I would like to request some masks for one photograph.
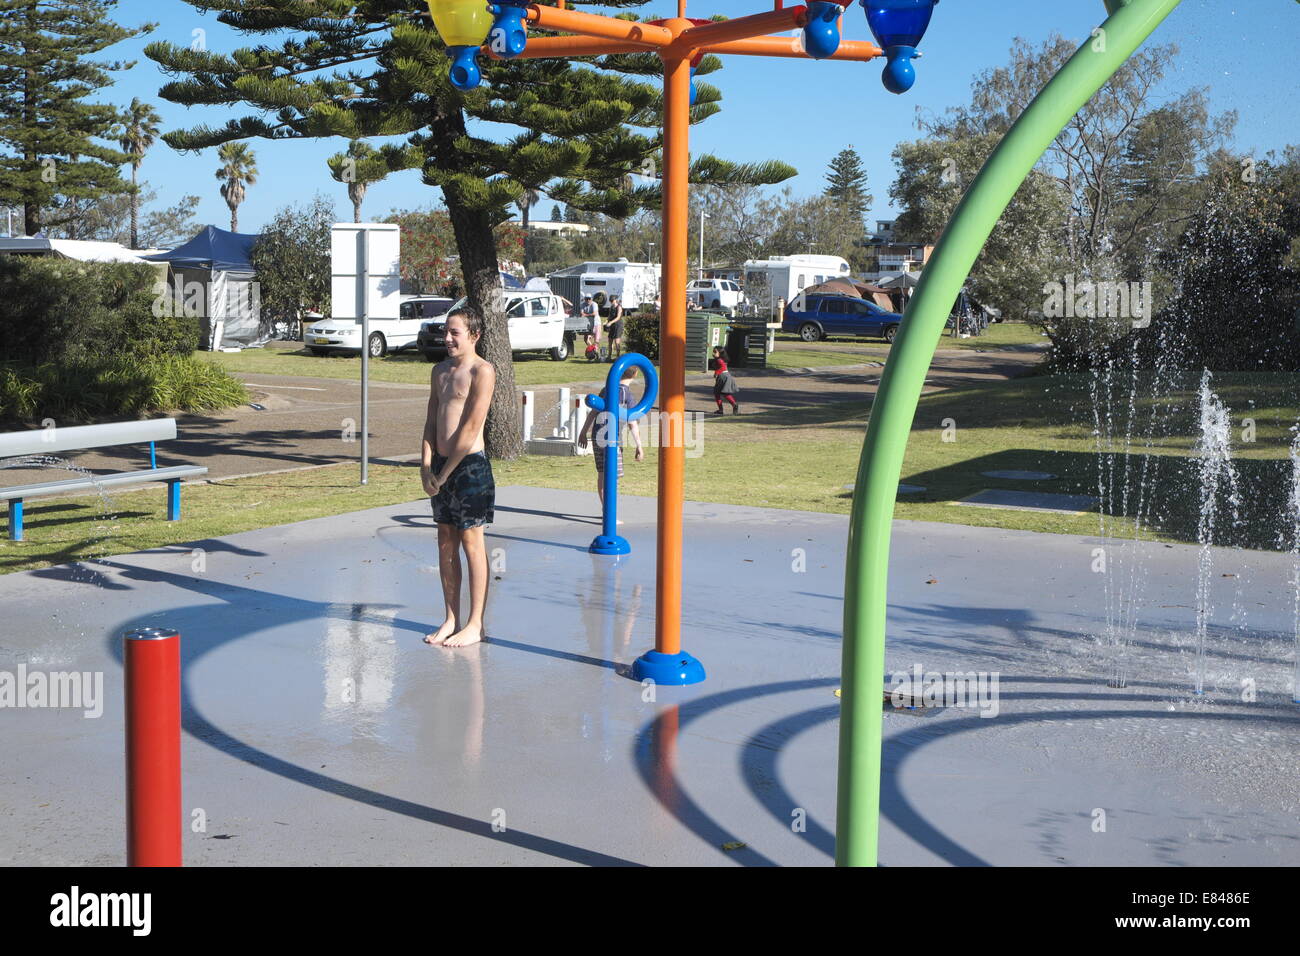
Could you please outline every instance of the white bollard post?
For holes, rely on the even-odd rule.
[[[576,436],[567,435],[567,417],[564,412],[569,406],[570,400],[570,389],[566,387],[560,387],[557,405],[557,421],[552,433],[553,438],[571,438]]]
[[[533,426],[534,402],[534,392],[526,390],[522,392],[522,436],[525,443],[530,440]]]

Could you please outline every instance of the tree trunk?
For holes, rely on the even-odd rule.
[[[238,232],[237,209],[237,205],[231,205],[231,221],[230,232]]]
[[[525,277],[527,278],[529,262],[529,231],[530,205],[527,200],[527,195],[526,193],[522,213],[523,245],[523,250],[522,254]]]
[[[506,460],[517,458],[523,450],[521,412],[515,384],[513,362],[491,218],[488,212],[470,209],[454,187],[444,187],[444,197],[454,231],[469,304],[484,317],[484,333],[478,348],[479,354],[492,363],[496,371],[496,384],[484,431],[488,458]]]
[[[138,197],[137,176],[138,164],[132,163],[132,185],[133,189],[131,197],[130,214],[130,249],[139,249],[138,234]]]

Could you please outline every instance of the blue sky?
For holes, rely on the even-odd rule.
[[[937,112],[968,100],[972,77],[988,67],[1005,64],[1013,37],[1022,36],[1037,44],[1055,31],[1081,42],[1104,17],[1103,0],[941,0],[923,44],[915,88],[901,97],[886,92],[880,82],[881,63],[817,62],[733,56],[707,80],[723,92],[722,111],[692,130],[692,152],[709,151],[734,161],[785,160],[801,172],[787,183],[799,197],[821,192],[826,164],[842,147],[852,144],[862,155],[876,200],[873,217],[888,218],[888,188],[894,174],[890,154],[896,142],[916,137],[916,108]],[[1150,41],[1179,44],[1182,52],[1160,92],[1169,97],[1196,86],[1208,86],[1213,111],[1238,110],[1237,148],[1260,155],[1300,139],[1296,52],[1300,45],[1300,4],[1293,0],[1185,0]],[[134,95],[156,105],[166,130],[203,123],[221,125],[230,114],[218,107],[188,109],[162,100],[156,93],[165,79],[155,64],[138,53],[150,39],[164,39],[189,46],[195,29],[203,29],[208,50],[227,51],[252,43],[181,0],[120,0],[114,19],[128,26],[152,20],[159,25],[150,37],[121,43],[104,54],[139,60],[99,97],[126,106]],[[324,160],[347,145],[342,140],[270,141],[251,139],[261,173],[240,210],[240,231],[256,231],[283,204],[308,200],[318,190],[335,200],[340,218],[352,219],[344,188],[330,179]],[[167,205],[185,193],[201,196],[201,221],[228,228],[230,215],[217,190],[215,150],[181,155],[160,142],[146,157],[140,172]],[[424,207],[438,200],[440,195],[410,171],[371,187],[364,209],[367,218],[381,216],[393,207]],[[769,9],[764,0],[693,0],[687,14],[737,16]],[[853,5],[844,19],[848,39],[870,40],[860,5]],[[676,3],[654,0],[641,11],[672,16]],[[543,197],[535,216],[548,217],[553,202]]]

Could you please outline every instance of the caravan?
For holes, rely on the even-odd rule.
[[[764,260],[747,260],[744,265],[746,299],[757,309],[758,313],[772,317],[771,321],[780,322],[785,304],[790,302],[804,289],[834,278],[849,278],[851,269],[845,259],[836,256],[810,255],[774,256]]]
[[[603,292],[605,301],[610,297],[617,295],[626,311],[636,310],[641,304],[653,304],[660,290],[660,265],[653,263],[636,263],[623,258],[616,261],[586,262],[549,274],[547,278],[552,290],[575,304],[580,304],[585,296],[594,296]]]

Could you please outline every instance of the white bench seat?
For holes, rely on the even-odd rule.
[[[151,464],[156,465],[155,442],[176,438],[175,419],[154,419],[141,421],[57,428],[53,427],[0,434],[0,458],[49,454],[54,452],[149,442]],[[180,486],[182,480],[206,474],[208,467],[185,465],[86,476],[0,488],[0,501],[8,501],[10,540],[23,541],[24,499],[51,496],[114,487],[165,482],[168,486],[168,521],[177,521],[180,517]]]

